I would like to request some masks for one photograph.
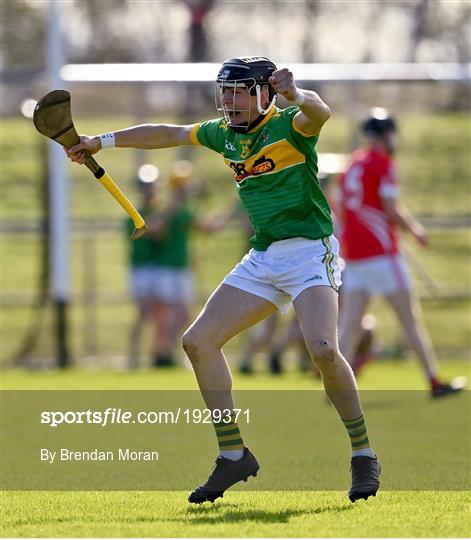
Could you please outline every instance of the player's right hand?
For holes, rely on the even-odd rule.
[[[101,148],[101,141],[99,137],[90,137],[85,135],[81,135],[79,143],[65,150],[68,156],[72,161],[80,164],[84,163],[87,156],[87,153],[91,155],[97,153]]]
[[[283,96],[286,100],[291,101],[295,100],[297,95],[297,89],[292,72],[286,68],[274,71],[269,78],[269,82],[275,91]]]

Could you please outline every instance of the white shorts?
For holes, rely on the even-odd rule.
[[[400,254],[393,255],[383,255],[362,260],[346,262],[346,267],[342,275],[344,292],[363,291],[371,296],[391,294],[403,290],[411,291],[411,281],[409,272],[406,264]]]
[[[319,240],[313,240],[300,237],[278,241],[271,244],[266,251],[259,251],[252,249],[244,257],[224,279],[224,283],[261,297],[273,303],[281,312],[286,313],[297,296],[306,289],[318,285],[326,285],[338,290],[341,284],[341,279],[338,264],[338,253],[339,245],[337,239],[333,235]]]
[[[150,266],[139,267],[132,270],[130,278],[131,289],[133,297],[136,301],[151,298],[165,302],[172,303],[191,303],[194,299],[194,280],[191,270],[186,269]]]

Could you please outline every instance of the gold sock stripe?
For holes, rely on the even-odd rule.
[[[219,423],[213,422],[215,429],[221,429],[229,427],[227,426],[232,426],[235,422],[231,420],[230,422],[217,422]]]
[[[346,421],[342,420],[347,430],[348,434],[350,438],[352,449],[358,450],[370,447],[365,421],[363,415],[358,418]]]
[[[362,418],[360,421],[355,424],[345,424],[345,426],[348,430],[352,429],[356,429],[361,427],[365,425],[365,420]]]
[[[370,447],[368,436],[361,441],[357,442],[352,442],[352,448],[356,449],[356,450]]]
[[[244,449],[244,445],[243,442],[241,443],[236,444],[232,445],[229,445],[219,446],[219,449],[223,451],[234,450],[242,450]]]
[[[214,423],[215,430],[219,448],[221,450],[239,450],[244,448],[243,441],[240,432],[239,427],[237,423],[233,421],[229,422],[230,423],[224,422]]]
[[[237,427],[233,428],[234,429],[223,431],[216,430],[216,433],[218,437],[223,436],[227,436],[237,434],[239,433],[239,429]]]
[[[364,439],[366,437],[368,437],[367,432],[365,429],[364,432],[359,436],[354,437],[350,437],[352,442],[357,442]]]
[[[229,447],[232,449],[241,449],[244,447],[242,439],[240,437],[229,441],[218,441],[218,444],[221,449],[228,449]]]
[[[342,419],[342,421],[344,424],[348,424],[355,423],[361,420],[365,420],[364,419],[363,415],[362,415],[358,417],[353,419],[348,420],[344,419]]]
[[[233,434],[225,436],[217,435],[218,442],[227,441],[231,441],[237,439],[241,437],[240,432],[238,429],[237,432]]]
[[[356,429],[352,431],[348,430],[348,434],[349,434],[351,439],[360,439],[360,438],[365,436],[366,430],[366,426],[364,426],[360,429]]]
[[[236,424],[226,424],[228,425],[223,427],[217,428],[215,428],[217,434],[218,433],[222,433],[220,434],[227,433],[228,431],[232,431],[235,429],[239,429],[238,425]]]
[[[365,431],[362,435],[363,436],[357,437],[350,437],[350,438],[352,445],[368,437],[366,430]]]
[[[236,424],[235,417],[236,419],[236,415],[234,414],[232,414],[227,417],[228,419],[230,418],[231,419],[229,422],[227,421],[213,422],[213,426],[216,428],[224,428],[231,425]]]

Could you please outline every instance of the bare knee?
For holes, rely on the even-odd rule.
[[[199,333],[199,332],[189,327],[183,334],[182,339],[182,346],[184,350],[187,354],[190,360],[195,357],[201,349],[202,342],[202,338]]]
[[[211,335],[207,333],[202,329],[192,326],[183,333],[182,340],[182,346],[191,362],[194,363],[208,356],[208,354],[211,349],[218,348]]]
[[[327,370],[333,366],[340,357],[337,346],[331,341],[327,339],[316,338],[308,343],[308,348],[314,362],[321,371]]]

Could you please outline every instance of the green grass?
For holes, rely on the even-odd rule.
[[[174,390],[192,390],[197,389],[196,381],[192,370],[181,367],[164,370],[150,370],[144,369],[134,372],[97,370],[93,368],[86,370],[73,369],[50,371],[28,371],[20,369],[1,370],[1,385],[4,390]],[[364,370],[358,380],[359,388],[365,390],[426,390],[428,386],[417,362],[400,360],[377,360]],[[252,376],[239,375],[234,369],[234,390],[298,390],[321,389],[321,382],[313,376],[290,369],[281,377],[275,377],[266,372],[263,355],[256,355],[256,373]],[[471,365],[467,360],[458,361],[452,358],[445,358],[441,366],[441,374],[448,379],[458,375],[471,376]]]
[[[186,503],[186,493],[178,492],[157,493],[149,492],[92,492],[10,493],[6,497],[2,536],[41,537],[289,537],[467,537],[469,533],[469,509],[470,497],[468,493],[446,492],[425,493],[417,492],[382,492],[373,500],[351,504],[343,493],[331,492],[269,492],[231,493],[213,506],[191,507]]]
[[[470,492],[381,491],[376,499],[351,505],[343,492],[321,491],[252,492],[232,491],[213,506],[193,508],[186,503],[187,492],[3,492],[2,497],[2,536],[45,537],[232,537],[413,537],[469,537]],[[79,365],[93,368],[52,372],[2,371],[2,388],[29,390],[111,390],[196,389],[193,372],[183,368],[157,372],[144,369],[135,373],[102,370],[106,366],[117,368],[127,349],[127,331],[134,313],[126,294],[126,243],[119,232],[100,233],[93,242],[85,232],[71,235],[73,307],[70,315],[72,352]],[[469,214],[470,204],[466,189],[470,168],[468,119],[462,114],[410,116],[401,119],[401,146],[398,156],[405,202],[415,213],[451,215]],[[25,119],[3,119],[2,151],[8,158],[2,161],[2,219],[35,220],[40,216],[41,180],[41,138]],[[2,236],[2,283],[2,290],[16,307],[3,307],[1,353],[3,365],[10,363],[35,315],[28,305],[34,297],[38,275],[39,242],[35,234]],[[439,350],[444,378],[470,373],[470,365],[465,359],[469,351],[469,300],[427,300],[423,305],[425,321]],[[431,232],[431,249],[426,251],[410,246],[445,293],[469,292],[469,233],[466,229]],[[243,233],[235,228],[210,237],[196,235],[193,247],[199,295],[196,313],[211,290],[240,257],[244,242]],[[219,157],[204,149],[189,149],[187,154],[175,149],[144,153],[144,160],[157,163],[165,175],[174,159],[184,156],[194,160],[196,171],[207,187],[205,196],[194,202],[202,213],[222,208],[234,194],[233,181]],[[122,220],[122,211],[84,168],[71,166],[71,213],[74,218]],[[426,382],[415,361],[376,361],[359,380],[360,389],[390,389],[426,390]],[[249,390],[297,390],[320,389],[320,381],[292,370],[279,379],[265,373],[264,355],[256,356],[259,370],[254,377],[234,376],[234,388]],[[130,198],[137,201],[134,177],[136,154],[131,150],[102,152],[100,160]],[[348,119],[335,117],[327,124],[319,143],[320,152],[347,152],[351,134]],[[396,341],[399,333],[395,321],[382,302],[371,305],[379,323],[378,338],[388,347]],[[133,122],[127,118],[80,120],[80,131],[91,133],[120,128]],[[48,310],[40,315],[43,325],[36,354],[50,357],[52,312]],[[90,268],[95,269],[96,312],[83,304],[84,294],[90,291]],[[233,365],[241,356],[242,338],[236,338],[226,348]],[[313,450],[321,466],[330,454],[320,443]],[[371,415],[372,423],[382,414],[380,408]],[[450,440],[449,452],[461,453]],[[95,248],[96,263],[89,264]],[[96,338],[96,351],[89,338]],[[420,282],[418,291],[427,293]],[[453,471],[455,475],[470,471]]]
[[[190,507],[186,501],[187,492],[178,491],[162,492],[95,492],[14,492],[2,493],[2,537],[279,537],[468,537],[470,533],[469,506],[471,500],[469,491],[381,491],[376,498],[351,504],[343,491],[230,491],[213,506]],[[74,370],[47,373],[12,370],[2,372],[3,389],[71,390],[86,389],[105,390],[196,389],[196,384],[191,370],[181,369],[128,373]],[[425,389],[426,385],[417,366],[409,362],[392,362],[378,361],[365,371],[359,382],[362,389]],[[234,388],[238,390],[303,390],[321,388],[318,380],[290,369],[283,377],[273,377],[260,370],[253,378],[234,374]],[[445,377],[469,373],[469,363],[449,361],[442,367]],[[313,472],[332,455],[328,449],[317,443],[311,452],[317,458],[306,473]],[[433,403],[433,421],[438,421],[440,411],[459,402]],[[370,412],[371,424],[388,415],[389,409],[377,409]],[[452,439],[449,445],[449,452],[460,454],[465,448],[455,448]],[[470,471],[453,469],[452,474],[466,475]],[[343,448],[333,448],[336,457]],[[386,467],[384,478],[386,482],[388,473]],[[321,409],[313,414],[321,415]]]

